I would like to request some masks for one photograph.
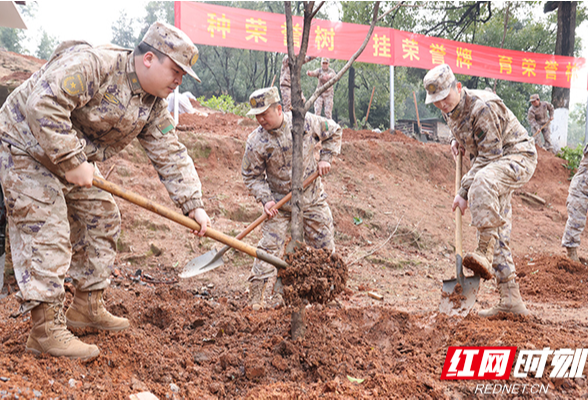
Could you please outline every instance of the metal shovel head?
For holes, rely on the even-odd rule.
[[[475,303],[480,281],[480,276],[476,275],[472,277],[464,277],[461,266],[461,256],[457,255],[457,259],[458,267],[457,266],[458,276],[456,279],[446,280],[443,281],[443,291],[439,308],[440,312],[451,316],[458,315],[465,317],[469,312]]]
[[[199,275],[214,269],[224,264],[222,257],[224,253],[220,254],[214,249],[198,257],[193,259],[187,264],[179,275],[180,278],[189,278],[194,276]]]

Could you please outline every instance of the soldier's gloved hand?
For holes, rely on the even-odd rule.
[[[87,188],[91,188],[93,184],[94,166],[86,161],[79,165],[75,168],[66,172],[65,175],[65,179],[70,183]]]
[[[454,212],[457,207],[459,207],[462,215],[464,215],[465,211],[468,207],[468,201],[463,198],[459,195],[456,195],[454,199],[452,207],[452,211]]]
[[[329,162],[325,161],[319,161],[318,164],[318,170],[319,174],[321,177],[329,173],[331,168],[331,164]]]
[[[198,208],[190,211],[188,216],[196,221],[201,227],[200,231],[191,231],[199,236],[204,236],[205,232],[206,232],[207,228],[211,226],[211,221],[206,212],[203,208]]]
[[[264,212],[268,215],[268,219],[271,219],[278,214],[278,210],[276,209],[272,209],[272,207],[276,204],[274,200],[267,202],[264,206]]]

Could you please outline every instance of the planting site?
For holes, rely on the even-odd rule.
[[[159,398],[196,399],[235,398],[258,399],[410,399],[454,399],[475,397],[476,385],[489,381],[440,380],[448,346],[515,346],[520,350],[583,348],[588,332],[586,252],[580,247],[581,264],[567,259],[560,243],[567,216],[565,204],[570,180],[562,160],[539,148],[539,164],[531,181],[513,196],[512,246],[522,297],[532,315],[525,317],[501,314],[485,320],[476,314],[499,301],[494,282],[482,280],[474,307],[466,318],[439,313],[443,280],[455,278],[455,224],[451,206],[454,195],[455,165],[447,144],[422,143],[398,133],[344,130],[341,155],[334,158],[331,173],[322,179],[334,217],[337,256],[332,265],[344,263],[348,268],[337,276],[337,294],[306,305],[306,334],[298,340],[291,339],[292,307],[284,306],[254,311],[247,304],[248,275],[254,258],[231,249],[223,257],[224,265],[202,275],[182,280],[178,275],[188,261],[223,244],[193,235],[188,229],[117,197],[123,220],[117,258],[105,296],[106,306],[113,314],[129,318],[131,328],[116,334],[88,330],[75,332],[84,342],[98,345],[102,354],[88,363],[46,356],[36,357],[24,351],[31,325],[30,314],[15,316],[19,306],[14,295],[18,289],[13,275],[7,275],[3,297],[0,301],[0,398],[123,399],[140,392],[150,392]],[[254,120],[199,107],[197,114],[181,115],[177,133],[192,157],[202,182],[205,208],[213,220],[213,228],[234,237],[261,214],[262,208],[247,192],[240,173],[246,137],[256,126]],[[175,208],[137,140],[119,154],[98,167],[109,180],[168,208]],[[548,362],[542,377],[512,378],[500,383],[527,385],[526,393],[519,389],[518,398],[578,399],[588,392],[585,378],[549,378],[552,367]],[[467,211],[463,223],[464,251],[473,251],[477,235]],[[259,228],[243,240],[255,247],[261,236]],[[73,286],[68,282],[66,306],[72,301]],[[529,390],[546,387],[548,395]],[[528,194],[544,199],[543,205]]]

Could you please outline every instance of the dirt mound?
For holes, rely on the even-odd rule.
[[[286,254],[285,261],[290,265],[287,269],[280,270],[278,275],[282,280],[284,287],[284,299],[286,303],[296,309],[300,308],[304,304],[324,304],[332,300],[345,289],[348,277],[347,267],[343,261],[338,255],[326,250],[316,250],[305,246],[295,248],[292,254]]]
[[[203,275],[181,281],[176,275],[189,260],[221,245],[191,235],[185,228],[117,198],[122,216],[122,229],[110,287],[104,298],[112,313],[130,318],[131,329],[115,334],[84,332],[81,340],[98,345],[102,356],[88,364],[47,357],[36,358],[24,352],[31,316],[10,317],[17,309],[15,276],[7,276],[8,296],[0,300],[0,395],[25,398],[127,398],[129,394],[149,390],[160,398],[186,398],[309,399],[328,398],[389,399],[424,398],[447,399],[477,397],[476,384],[495,383],[488,381],[439,381],[448,346],[516,346],[519,350],[581,348],[588,331],[588,308],[584,266],[564,259],[560,243],[566,219],[567,171],[558,157],[539,149],[539,165],[531,182],[520,190],[544,198],[545,205],[529,204],[519,195],[513,196],[513,226],[511,242],[522,294],[532,317],[502,315],[489,319],[477,318],[477,311],[495,304],[499,298],[493,281],[482,282],[473,311],[466,318],[446,316],[438,312],[443,280],[455,278],[455,223],[451,205],[454,195],[454,162],[447,145],[423,144],[401,134],[344,131],[341,155],[334,158],[332,172],[322,179],[334,217],[336,253],[348,267],[347,286],[328,304],[313,304],[306,308],[307,328],[305,339],[293,342],[290,337],[291,309],[287,307],[254,312],[247,306],[247,282],[253,258],[231,250],[223,256],[225,265]],[[256,127],[250,119],[197,107],[207,115],[181,115],[178,136],[186,145],[201,178],[205,205],[216,229],[233,237],[261,214],[261,207],[248,193],[242,181],[240,165],[247,135]],[[136,140],[118,156],[98,166],[115,183],[170,208],[175,207]],[[509,384],[547,385],[551,398],[576,399],[586,394],[586,378],[550,379],[551,359],[542,378],[510,378]],[[467,212],[463,222],[464,251],[475,249],[476,233]],[[243,240],[255,246],[261,236],[259,228]],[[538,398],[537,394],[519,392],[518,398]],[[71,284],[66,299],[71,302]]]

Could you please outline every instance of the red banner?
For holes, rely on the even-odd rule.
[[[455,73],[529,83],[570,88],[571,84],[585,64],[585,59],[501,49],[459,42],[380,27],[376,27],[366,48],[356,61],[378,64],[404,66],[427,69],[443,63],[449,64]],[[220,6],[205,3],[176,1],[175,6],[175,25],[182,30],[197,44],[287,53],[286,30],[286,15]],[[347,60],[354,54],[363,42],[370,27],[362,25],[313,19],[311,27],[308,50],[308,55]],[[304,20],[300,17],[293,17],[294,46],[297,53],[300,48]]]

